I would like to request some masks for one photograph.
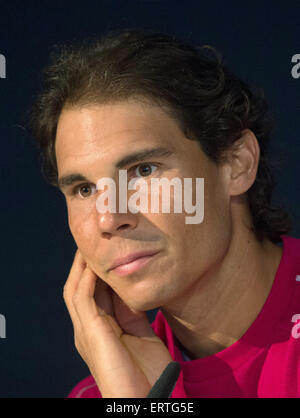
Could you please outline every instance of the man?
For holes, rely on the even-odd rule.
[[[138,31],[110,33],[95,43],[64,48],[45,72],[46,83],[31,112],[31,129],[42,151],[44,173],[51,184],[60,188],[66,198],[69,226],[78,248],[64,291],[64,297],[73,323],[76,348],[91,371],[91,376],[76,386],[69,397],[146,397],[166,366],[174,359],[181,364],[181,372],[171,397],[296,397],[300,394],[299,341],[300,282],[299,240],[287,237],[290,222],[284,211],[271,206],[272,177],[265,156],[271,129],[264,99],[252,91],[220,62],[202,51],[167,35]],[[201,223],[187,224],[185,211],[165,213],[150,211],[99,211],[97,204],[100,195],[99,180],[109,178],[120,188],[119,173],[125,169],[129,179],[142,179],[149,187],[153,179],[198,179],[204,179],[204,219]],[[154,322],[150,325],[145,311],[160,308]],[[174,210],[176,194],[173,190],[171,205]],[[163,190],[158,195],[161,204]],[[128,189],[128,200],[133,192]]]

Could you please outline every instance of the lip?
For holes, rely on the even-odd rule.
[[[115,260],[111,266],[108,271],[113,271],[118,273],[122,275],[126,275],[138,270],[142,267],[155,255],[160,251],[158,250],[146,251],[135,253],[130,254],[124,257],[119,258]]]

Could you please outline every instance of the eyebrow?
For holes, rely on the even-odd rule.
[[[136,162],[140,161],[144,161],[150,158],[166,158],[174,155],[174,151],[169,148],[163,147],[158,147],[150,149],[144,149],[131,154],[127,155],[120,160],[115,164],[115,168],[121,169],[130,164]],[[85,176],[80,173],[73,173],[62,176],[58,180],[58,188],[62,190],[63,189],[72,185],[80,181],[89,181]]]

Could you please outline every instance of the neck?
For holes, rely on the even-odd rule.
[[[262,242],[258,241],[253,233],[248,229],[240,230],[239,235],[233,235],[229,248],[222,261],[203,276],[199,278],[193,286],[182,295],[167,306],[160,308],[172,329],[177,344],[186,350],[191,359],[195,359],[212,355],[228,347],[241,338],[259,314],[270,292],[282,254],[282,249],[267,239]]]

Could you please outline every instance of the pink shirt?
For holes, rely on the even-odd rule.
[[[283,254],[269,295],[258,316],[242,337],[235,343],[223,350],[213,355],[195,360],[184,360],[183,354],[174,343],[174,336],[161,311],[158,312],[152,326],[155,332],[164,342],[168,348],[172,358],[181,364],[181,373],[172,394],[171,398],[229,398],[234,397],[241,398],[245,397],[256,398],[295,398],[300,397],[300,239],[283,236]],[[68,397],[75,398],[85,398],[102,397],[91,375],[78,384],[71,392]]]

